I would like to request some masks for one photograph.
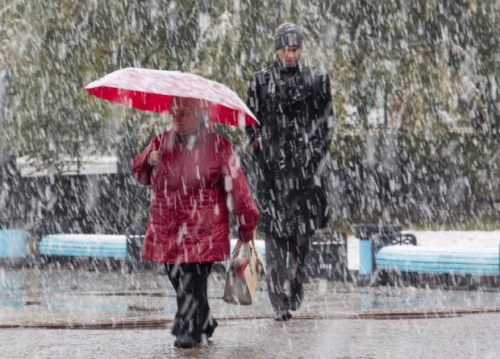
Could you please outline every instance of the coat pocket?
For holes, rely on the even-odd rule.
[[[207,208],[200,211],[200,215],[198,218],[197,229],[198,227],[198,234],[203,236],[204,235],[211,235],[213,232],[214,226],[215,216],[214,212],[212,208]]]

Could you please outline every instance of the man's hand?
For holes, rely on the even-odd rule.
[[[163,157],[163,152],[161,151],[156,151],[154,150],[150,152],[148,156],[148,163],[154,166],[158,166],[161,162]]]

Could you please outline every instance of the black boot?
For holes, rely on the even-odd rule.
[[[304,295],[304,291],[302,282],[299,279],[295,278],[295,279],[291,281],[290,290],[290,295],[289,299],[290,303],[290,308],[293,312],[299,309]]]
[[[217,321],[211,316],[211,313],[207,322],[203,328],[202,333],[202,334],[206,335],[207,339],[211,337],[212,337],[213,334],[218,325]]]
[[[174,342],[174,346],[178,348],[191,348],[196,347],[197,343],[201,342],[200,341],[199,339],[196,339],[187,334],[183,334],[178,336]]]
[[[274,316],[275,321],[287,321],[291,319],[292,319],[292,315],[288,310],[284,309],[280,310],[277,310],[275,313],[275,318]]]

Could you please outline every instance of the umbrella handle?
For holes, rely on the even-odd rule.
[[[164,153],[167,147],[164,143],[165,139],[165,132],[166,131],[162,132],[159,138],[159,146],[158,151],[162,151],[160,152]]]
[[[153,143],[153,147],[152,151],[154,151],[161,152],[163,156],[164,148],[163,143],[165,132],[162,132],[159,136],[159,143],[158,148],[155,148],[154,141]],[[158,165],[155,165],[153,170],[155,170],[161,165],[161,161]]]
[[[162,150],[164,148],[163,143],[165,132],[166,131],[163,131],[160,136],[159,147],[158,151],[159,150]]]

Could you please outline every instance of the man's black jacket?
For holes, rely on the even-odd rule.
[[[288,237],[300,233],[311,233],[317,228],[325,227],[327,219],[327,208],[324,176],[324,161],[328,154],[334,124],[329,75],[325,73],[299,63],[293,71],[282,67],[278,60],[272,66],[253,74],[249,83],[247,104],[260,122],[259,126],[248,127],[246,131],[250,138],[255,160],[252,173],[256,181],[258,203],[261,214],[259,230],[277,237]]]

